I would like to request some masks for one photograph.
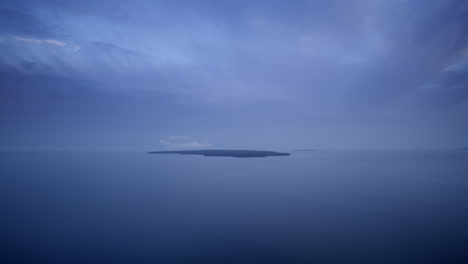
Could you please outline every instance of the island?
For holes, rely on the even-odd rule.
[[[315,149],[297,149],[292,151],[300,151],[304,152],[313,151],[318,151]]]
[[[289,153],[284,153],[272,151],[247,150],[182,150],[180,151],[152,151],[147,154],[173,154],[196,155],[201,155],[207,157],[226,157],[247,158],[257,157],[280,156],[289,156]]]
[[[467,151],[468,149],[468,148],[460,148],[457,150],[463,150]]]

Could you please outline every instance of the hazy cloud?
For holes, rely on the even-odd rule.
[[[36,39],[30,38],[17,37],[13,37],[14,40],[28,43],[37,44],[42,44],[43,42],[43,40]]]
[[[35,67],[37,63],[32,61],[24,61],[20,62],[20,64],[24,69],[31,70]]]
[[[17,37],[13,37],[12,40],[31,44],[42,44],[54,46],[59,47],[67,47],[66,50],[77,51],[81,48],[80,47],[75,45],[68,45],[67,43],[63,42],[53,39],[41,39],[31,38]]]
[[[134,51],[135,50],[125,49],[120,47],[112,43],[97,41],[91,43],[92,46],[102,51],[103,52],[110,53],[115,52],[122,53],[126,55],[130,55],[134,56],[138,55],[138,52]]]
[[[13,34],[20,34],[26,36],[34,36],[38,37],[43,36],[52,36],[53,34],[51,29],[39,19],[35,15],[26,13],[23,11],[16,8],[0,8],[0,32],[6,34],[4,33]],[[11,1],[13,7],[17,4],[12,2]]]
[[[62,47],[67,45],[66,43],[51,39],[48,39],[44,40],[44,42],[49,44],[51,45],[58,46]]]
[[[74,98],[79,107],[72,113],[83,118],[76,122],[87,128],[86,120],[102,115],[102,122],[88,126],[99,127],[119,109],[123,112],[121,129],[103,130],[101,134],[122,135],[130,145],[137,140],[143,145],[157,137],[165,147],[202,147],[208,144],[204,140],[164,138],[173,131],[185,131],[191,135],[207,135],[224,146],[240,146],[299,145],[306,141],[308,146],[383,145],[448,145],[465,140],[468,133],[467,80],[466,66],[468,41],[468,2],[458,0],[406,0],[402,1],[368,0],[344,1],[340,0],[290,1],[269,0],[209,1],[158,1],[142,0],[137,3],[127,0],[106,1],[100,0],[66,1],[54,0],[34,1],[30,0],[16,1],[4,0],[0,6],[0,69],[15,69],[25,75],[4,71],[1,76],[2,89],[25,100],[57,103],[57,98]],[[92,116],[83,106],[93,98],[89,90],[68,89],[67,79],[92,81],[91,90],[102,95],[96,97]],[[49,112],[23,123],[55,126],[56,122],[39,122],[54,113]],[[48,96],[48,81],[57,88]],[[1,109],[5,116],[14,115],[8,107]],[[34,82],[40,83],[44,90],[34,88]],[[26,107],[23,112],[35,113]]]
[[[166,149],[207,149],[212,148],[215,146],[214,145],[207,143],[201,143],[197,141],[193,141],[189,140],[189,138],[185,136],[170,136],[160,140],[160,144]]]

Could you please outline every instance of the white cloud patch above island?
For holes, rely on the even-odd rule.
[[[165,138],[160,140],[160,144],[166,149],[180,150],[185,149],[207,149],[212,148],[215,146],[214,145],[204,142],[200,142],[195,140],[191,140],[189,137],[183,136],[169,136]]]

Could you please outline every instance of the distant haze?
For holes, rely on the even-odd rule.
[[[395,1],[379,0],[263,1],[109,1],[7,0],[0,3],[0,150],[134,150],[199,149],[212,148],[276,150],[346,148],[468,148],[468,1],[415,0]]]

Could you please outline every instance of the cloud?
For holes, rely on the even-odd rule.
[[[438,80],[434,90],[437,94],[436,95],[437,101],[441,102],[445,102],[449,105],[465,104],[468,100],[468,61],[463,61],[450,66],[447,70],[445,70],[442,74]]]
[[[336,1],[303,1],[288,3],[280,1],[237,1],[228,4],[223,2],[196,5],[197,12],[193,11],[194,3],[164,3],[145,1],[138,5],[132,5],[125,0],[113,6],[99,1],[84,1],[79,4],[67,1],[46,0],[36,5],[19,5],[17,12],[7,11],[6,17],[18,17],[27,11],[51,25],[48,30],[63,34],[58,37],[16,34],[17,41],[60,47],[64,50],[78,52],[82,47],[67,43],[79,40],[83,48],[77,56],[50,56],[47,50],[32,49],[26,54],[21,47],[13,47],[8,62],[13,61],[15,56],[28,61],[41,58],[43,63],[83,74],[87,78],[117,87],[145,88],[171,92],[184,101],[203,104],[228,102],[232,104],[291,101],[336,110],[348,105],[352,107],[372,108],[394,104],[437,75],[460,48],[466,48],[466,5],[461,1],[428,1],[424,8],[416,9],[415,1],[402,1],[396,2],[364,0],[351,3]],[[54,18],[43,16],[45,10],[54,10],[59,15]],[[35,18],[26,18],[19,20],[29,23]]]
[[[165,138],[160,140],[160,144],[166,149],[207,149],[212,148],[215,146],[214,145],[207,143],[201,143],[197,141],[190,141],[188,137],[184,136],[169,136]]]
[[[4,33],[25,35],[32,36],[51,36],[53,35],[49,28],[39,19],[33,15],[25,13],[22,11],[17,10],[8,8],[0,8],[0,32]]]
[[[76,52],[80,50],[82,48],[80,46],[74,45],[75,46],[70,46],[70,48],[66,48],[66,50],[71,51],[72,51]]]
[[[17,41],[29,43],[34,44],[42,44],[43,42],[42,40],[31,38],[15,37],[12,38]]]
[[[39,39],[31,38],[17,37],[13,37],[14,40],[28,43],[35,44],[47,44],[55,46],[63,47],[67,45],[66,43],[57,40],[51,39]]]
[[[135,51],[128,49],[122,48],[112,43],[104,42],[100,41],[96,41],[91,43],[93,47],[94,47],[100,50],[101,51],[109,54],[114,52],[119,53],[125,54],[126,55],[137,56],[139,53]]]
[[[265,142],[292,143],[281,139],[287,137],[298,143],[313,138],[331,145],[339,145],[340,135],[344,138],[360,137],[393,136],[390,129],[375,134],[369,127],[416,126],[412,121],[429,120],[436,114],[450,120],[443,126],[448,131],[460,131],[460,139],[466,140],[466,123],[468,95],[468,73],[463,64],[457,64],[457,55],[468,59],[468,3],[458,0],[414,0],[396,1],[374,0],[345,1],[331,0],[306,1],[248,0],[228,1],[140,1],[136,4],[123,0],[110,4],[105,1],[5,0],[0,6],[9,6],[7,10],[0,8],[0,69],[16,69],[19,73],[5,73],[1,75],[0,103],[17,105],[21,112],[30,113],[32,122],[48,125],[53,122],[40,122],[50,115],[67,115],[66,111],[52,110],[41,118],[34,107],[39,102],[44,108],[62,104],[57,109],[75,108],[90,115],[75,119],[76,123],[86,129],[85,120],[104,117],[95,127],[106,126],[108,117],[117,119],[123,128],[106,131],[105,140],[129,128],[139,132],[122,137],[146,142],[161,138],[161,148],[203,148],[213,146],[202,139],[177,136],[165,137],[169,132],[160,128],[183,129],[190,134],[210,135],[221,146],[258,145]],[[94,81],[95,85],[82,84],[69,78]],[[17,119],[16,112],[10,112],[11,120]],[[441,132],[440,139],[453,138]],[[409,120],[407,124],[395,123],[401,120]],[[429,129],[421,129],[424,134],[431,133]],[[1,123],[4,128],[11,123]],[[362,135],[358,132],[362,123]],[[94,95],[101,92],[107,96]],[[448,111],[456,113],[454,118]]]
[[[31,61],[21,61],[20,64],[24,69],[28,70],[32,70],[37,64],[37,62]]]
[[[54,39],[45,39],[29,38],[14,36],[16,37],[12,37],[13,42],[14,41],[21,42],[31,44],[41,45],[43,44],[58,47],[64,48],[65,50],[77,52],[81,49],[81,47],[76,45],[70,45],[64,42]]]
[[[51,39],[47,39],[45,40],[44,41],[44,42],[51,45],[58,46],[62,47],[67,45],[66,43]]]

